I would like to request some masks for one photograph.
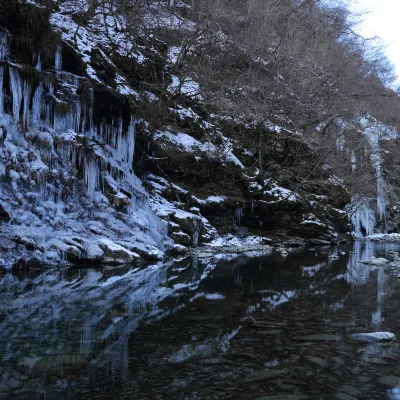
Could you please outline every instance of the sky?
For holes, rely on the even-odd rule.
[[[388,57],[395,65],[398,78],[398,82],[400,79],[400,26],[399,22],[400,8],[400,0],[355,0],[347,2],[351,4],[350,9],[357,12],[368,12],[362,16],[362,23],[359,29],[361,34],[368,37],[378,36],[387,46],[386,53]]]

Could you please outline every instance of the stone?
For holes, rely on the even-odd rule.
[[[340,389],[340,391],[345,393],[349,395],[357,398],[361,396],[362,394],[362,392],[354,387],[353,386],[345,385]]]
[[[271,329],[273,330],[269,330],[257,331],[257,334],[264,335],[279,335],[283,333],[283,330],[279,329]]]
[[[16,244],[6,236],[0,235],[0,250],[6,251],[14,249],[16,246]]]
[[[397,387],[400,383],[400,377],[394,376],[395,375],[392,375],[388,376],[384,376],[378,379],[378,382],[379,384],[388,388],[393,388]]]
[[[198,361],[198,364],[203,365],[219,365],[228,364],[230,365],[234,363],[230,360],[222,358],[210,358],[208,359],[203,359]]]
[[[43,264],[39,259],[35,258],[30,258],[26,263],[26,267],[28,270],[31,269],[41,269],[43,266]]]
[[[43,264],[39,259],[35,258],[31,258],[27,260],[26,260],[22,258],[12,265],[12,270],[14,273],[18,271],[24,270],[35,269],[41,269],[43,266]]]
[[[371,358],[367,358],[364,360],[368,363],[376,365],[388,365],[388,362],[379,358],[369,357]]]
[[[309,399],[309,396],[305,395],[299,395],[287,394],[284,394],[280,395],[270,395],[257,398],[254,400],[305,400]]]
[[[101,249],[104,253],[101,258],[101,261],[105,263],[116,264],[132,263],[135,259],[136,260],[140,259],[139,255],[135,253],[130,251],[122,246],[107,239],[101,239],[98,244]]]
[[[389,332],[374,332],[372,333],[355,333],[351,335],[352,338],[358,340],[356,341],[369,342],[391,342],[395,340],[396,340],[396,336],[393,333]]]
[[[174,241],[174,242],[178,244],[183,245],[189,246],[193,244],[193,239],[187,234],[183,232],[173,232],[170,236]]]
[[[342,392],[337,392],[336,394],[335,392],[334,398],[338,400],[356,400],[358,399],[354,397]]]
[[[23,246],[28,250],[31,251],[35,251],[36,247],[36,244],[34,240],[28,238],[24,238],[17,235],[12,239],[14,242]]]
[[[376,258],[372,257],[372,258],[365,259],[360,261],[359,262],[364,264],[379,267],[385,266],[390,262],[386,259],[384,258]]]
[[[261,371],[260,371],[248,377],[245,381],[247,383],[255,382],[263,380],[273,380],[280,376],[288,375],[286,370],[276,370],[266,369]]]
[[[294,337],[294,340],[301,341],[339,341],[343,338],[341,336],[334,334],[309,334],[311,335],[302,336],[298,336]]]
[[[311,356],[305,356],[304,358],[311,363],[318,366],[322,368],[328,368],[328,364],[326,361],[319,357]]]
[[[351,321],[347,321],[349,322],[332,322],[331,325],[332,327],[337,328],[343,328],[354,327],[356,326],[355,322]]]
[[[213,257],[213,253],[209,252],[199,252],[197,255],[199,259],[209,258]]]

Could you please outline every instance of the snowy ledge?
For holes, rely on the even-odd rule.
[[[400,234],[398,233],[384,234],[380,233],[376,233],[376,234],[369,235],[365,237],[356,237],[357,240],[368,241],[373,241],[392,242],[400,242]]]
[[[251,236],[244,238],[239,238],[232,235],[228,235],[226,236],[217,238],[211,242],[200,247],[189,250],[187,254],[192,256],[196,256],[203,259],[210,258],[225,254],[225,255],[229,254],[236,255],[246,253],[250,256],[256,256],[270,254],[273,250],[271,238]]]

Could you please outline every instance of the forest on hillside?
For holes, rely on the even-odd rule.
[[[305,140],[313,146],[318,156],[308,162],[316,165],[313,172],[325,164],[344,181],[352,194],[365,198],[376,198],[375,171],[366,152],[366,139],[360,132],[370,126],[383,124],[382,137],[400,127],[399,115],[400,101],[396,86],[396,77],[394,67],[385,54],[384,44],[377,38],[360,37],[358,26],[364,16],[352,13],[346,1],[298,0],[223,0],[172,1],[157,2],[146,0],[91,0],[88,7],[79,8],[80,1],[75,2],[75,18],[83,24],[102,8],[110,10],[111,17],[118,18],[113,9],[126,18],[127,30],[141,48],[143,37],[150,34],[173,49],[170,59],[173,63],[161,81],[147,76],[141,83],[143,91],[150,89],[161,95],[156,113],[143,107],[143,115],[155,127],[163,126],[168,109],[180,95],[183,86],[187,97],[199,98],[199,86],[193,85],[191,94],[185,86],[193,79],[200,84],[206,114],[233,118],[244,123],[244,129],[232,129],[231,136],[256,153],[260,171],[271,168],[270,162],[264,165],[263,159],[269,145],[267,137],[261,133],[268,124],[284,125],[289,130],[302,133]],[[178,77],[172,96],[162,96],[165,86],[172,76]],[[252,135],[248,135],[248,124],[256,128]],[[391,154],[386,157],[392,162],[398,155]],[[300,151],[293,155],[300,158],[306,156]],[[176,19],[167,18],[170,12]]]

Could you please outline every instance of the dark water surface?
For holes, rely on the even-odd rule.
[[[278,254],[248,258],[201,260],[188,259],[152,266],[142,270],[127,268],[96,268],[51,270],[25,276],[8,274],[0,278],[0,399],[252,399],[280,400],[323,399],[400,399],[400,386],[392,375],[400,377],[400,349],[398,343],[360,345],[351,340],[350,335],[355,332],[390,331],[400,336],[400,281],[377,269],[359,263],[360,259],[372,256],[387,256],[390,250],[400,250],[400,245],[390,244],[356,243],[350,247],[303,250],[294,251],[285,258]],[[243,319],[250,316],[259,323],[258,327],[251,326]],[[340,251],[346,252],[337,259],[329,257]]]

